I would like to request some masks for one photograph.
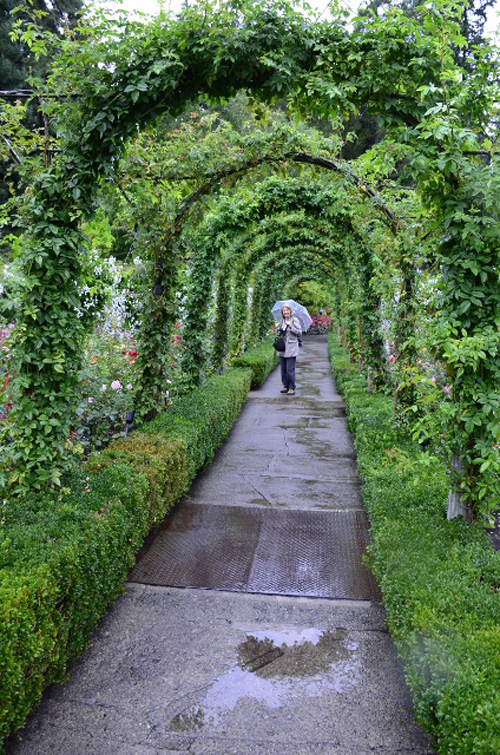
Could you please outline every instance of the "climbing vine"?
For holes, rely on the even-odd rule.
[[[182,138],[170,137],[171,153],[142,199],[162,207],[168,221],[152,246],[150,293],[144,308],[143,382],[136,401],[159,411],[163,403],[153,369],[164,379],[180,269],[189,280],[186,310],[186,374],[196,376],[199,347],[192,319],[199,315],[201,329],[207,324],[206,304],[217,296],[217,313],[229,312],[228,301],[241,301],[242,286],[254,285],[252,340],[265,331],[265,304],[284,280],[279,269],[266,269],[262,259],[276,265],[263,240],[254,262],[237,267],[226,253],[243,227],[252,233],[265,216],[301,210],[319,224],[326,218],[352,241],[344,260],[332,270],[339,327],[361,369],[369,369],[375,385],[386,378],[386,345],[379,335],[380,312],[388,298],[380,281],[382,243],[377,245],[374,217],[361,211],[352,190],[370,198],[393,237],[401,233],[397,266],[399,324],[392,357],[400,362],[402,375],[415,356],[409,324],[419,330],[414,294],[418,285],[414,246],[418,237],[383,197],[388,179],[409,177],[435,243],[427,265],[433,268],[439,288],[435,317],[424,328],[452,391],[448,416],[440,436],[444,450],[464,463],[459,483],[467,514],[495,505],[495,484],[500,468],[497,445],[500,436],[498,259],[500,191],[493,125],[498,107],[498,63],[488,46],[478,55],[472,75],[454,63],[453,50],[462,44],[454,17],[455,4],[439,0],[411,19],[392,9],[382,19],[362,17],[349,30],[340,14],[327,21],[313,23],[285,3],[206,6],[185,10],[176,20],[164,15],[145,26],[128,23],[121,29],[99,14],[72,35],[50,44],[59,46],[48,82],[38,85],[56,141],[26,194],[23,209],[23,285],[13,353],[15,358],[14,403],[5,443],[4,474],[17,488],[58,484],[66,464],[66,446],[86,324],[75,315],[80,302],[78,284],[85,261],[82,222],[92,214],[99,179],[117,177],[117,167],[127,151],[138,175],[144,172],[145,149],[130,140],[162,112],[174,118],[200,96],[213,103],[245,89],[268,102],[286,93],[295,112],[338,118],[361,105],[380,117],[387,136],[356,171],[348,168],[318,140],[316,155],[308,142],[289,132],[276,149],[263,131],[253,143],[216,126],[216,115],[205,122],[206,142],[189,152],[185,173],[178,170]],[[250,168],[257,171],[254,183],[242,180],[242,198],[222,197],[188,235],[179,259],[179,212],[195,217],[194,202],[240,179]],[[280,175],[260,182],[275,150],[277,165],[316,171],[312,184],[301,171],[295,186]],[[224,346],[225,332],[220,326],[213,358],[216,364],[237,345]],[[336,176],[336,189],[328,180],[321,196],[316,172],[326,168]],[[227,145],[230,161],[213,157]]]

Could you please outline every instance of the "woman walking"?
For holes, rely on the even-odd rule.
[[[292,308],[288,305],[283,305],[281,309],[281,321],[279,330],[285,341],[285,351],[280,353],[281,375],[283,386],[280,393],[286,393],[290,395],[295,394],[295,373],[296,359],[299,349],[299,338],[302,332],[301,324],[298,318],[294,316]]]

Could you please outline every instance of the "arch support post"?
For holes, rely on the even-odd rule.
[[[461,492],[459,487],[460,483],[465,477],[465,464],[457,453],[453,453],[450,464],[452,477],[455,484],[450,490],[448,494],[447,509],[447,519],[449,520],[461,516],[469,524],[472,520],[472,505],[470,499]]]

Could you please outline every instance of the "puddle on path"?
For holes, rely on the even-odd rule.
[[[360,680],[360,659],[357,653],[358,644],[349,638],[346,630],[341,628],[331,631],[309,628],[300,632],[292,630],[270,631],[248,631],[246,640],[237,647],[239,661],[237,665],[215,680],[206,691],[203,699],[180,712],[169,722],[168,729],[173,732],[184,733],[199,731],[205,727],[215,727],[220,725],[225,714],[233,710],[240,700],[248,697],[274,710],[305,696],[317,698],[329,690],[341,695],[348,687],[357,686]]]

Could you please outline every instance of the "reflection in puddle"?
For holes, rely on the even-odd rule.
[[[349,687],[356,686],[359,680],[360,660],[356,653],[359,644],[348,639],[346,630],[325,631],[311,628],[300,632],[292,630],[247,632],[247,638],[238,648],[239,664],[217,679],[211,684],[200,703],[193,705],[180,713],[171,720],[168,729],[179,732],[198,731],[205,726],[218,726],[225,713],[232,711],[242,698],[250,698],[272,709],[280,708],[293,698],[298,696],[319,697],[327,690],[341,694]]]

